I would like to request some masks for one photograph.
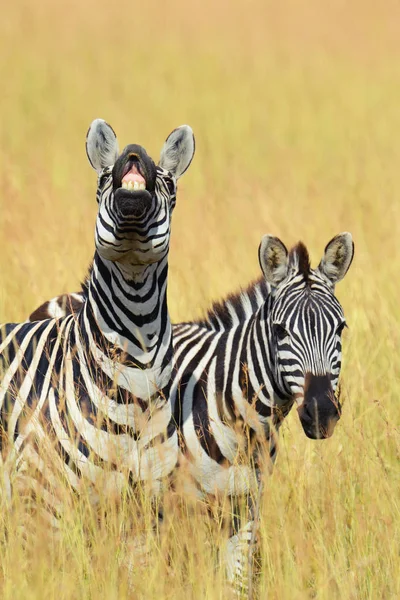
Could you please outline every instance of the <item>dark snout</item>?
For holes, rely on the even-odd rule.
[[[331,436],[334,430],[336,423],[340,419],[341,409],[340,404],[334,394],[329,375],[319,376],[307,373],[305,379],[303,403],[298,407],[298,412],[305,434],[312,439],[325,439]]]
[[[147,154],[144,148],[135,144],[131,144],[125,148],[121,155],[117,160],[113,168],[113,187],[117,210],[125,217],[132,217],[139,218],[145,214],[151,209],[152,199],[155,189],[155,185],[157,172],[156,167],[153,161]]]
[[[116,210],[124,217],[130,217],[138,219],[142,217],[150,211],[152,203],[152,195],[146,190],[133,192],[120,188],[116,190],[114,195],[116,203]]]

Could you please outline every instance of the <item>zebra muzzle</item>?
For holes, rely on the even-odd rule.
[[[146,190],[138,189],[140,190],[133,190],[127,189],[120,187],[122,188],[117,189],[114,195],[117,209],[123,218],[130,218],[139,219],[145,216],[150,210],[152,205],[152,195]]]
[[[146,214],[151,210],[152,198],[155,189],[156,171],[155,164],[142,147],[137,145],[129,145],[125,149],[114,165],[113,172],[113,180],[114,196],[116,204],[116,209],[120,214],[123,219],[130,218],[137,220],[146,217]]]
[[[319,376],[307,373],[305,379],[303,403],[298,407],[298,412],[303,429],[308,438],[315,439],[326,439],[332,435],[336,424],[340,418],[341,412],[341,407],[339,402],[336,398],[331,384],[330,375]]]

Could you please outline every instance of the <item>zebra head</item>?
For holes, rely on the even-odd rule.
[[[335,284],[344,277],[353,259],[354,249],[351,233],[343,233],[333,238],[326,247],[323,257],[317,269],[311,269],[308,252],[305,246],[300,242],[290,252],[278,238],[268,235],[263,237],[259,250],[260,264],[267,282],[271,285],[271,309],[267,317],[277,380],[286,393],[297,402],[299,415],[305,434],[312,439],[326,438],[331,435],[341,412],[341,407],[335,396],[341,365],[341,335],[346,323],[341,305],[334,294]]]
[[[86,140],[86,149],[89,161],[98,174],[97,200],[99,205],[95,234],[97,252],[104,258],[128,266],[140,266],[159,262],[168,253],[171,215],[176,201],[177,180],[188,168],[194,155],[195,147],[193,132],[189,126],[184,125],[174,130],[168,137],[162,149],[159,163],[157,167],[143,147],[135,144],[128,145],[120,155],[116,136],[112,128],[104,120],[96,119],[89,128]]]

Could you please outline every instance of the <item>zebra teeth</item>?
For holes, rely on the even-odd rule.
[[[122,188],[127,190],[134,191],[145,190],[146,188],[144,183],[140,183],[136,181],[127,181],[129,182],[123,181],[121,186]]]

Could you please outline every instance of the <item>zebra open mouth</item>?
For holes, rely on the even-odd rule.
[[[129,145],[124,150],[116,162],[113,169],[113,183],[115,199],[119,210],[124,216],[131,216],[137,218],[147,212],[151,207],[152,198],[155,190],[155,184],[157,172],[155,164],[142,147],[137,145]]]
[[[122,189],[133,190],[133,191],[144,190],[146,189],[146,181],[144,177],[141,172],[141,168],[140,163],[131,159],[127,162],[122,179],[121,185]]]
[[[135,193],[147,191],[153,193],[155,189],[155,182],[157,173],[155,164],[142,147],[134,144],[126,147],[116,162],[113,169],[113,179],[114,191],[121,189],[131,193]]]

